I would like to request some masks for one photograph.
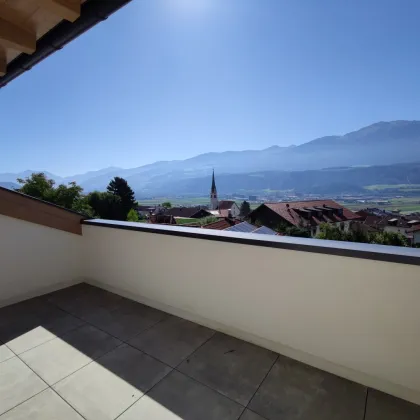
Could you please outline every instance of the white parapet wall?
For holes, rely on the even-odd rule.
[[[83,273],[81,252],[83,237],[75,234],[34,223],[6,216],[0,214],[0,307],[61,288],[80,281]]]
[[[88,281],[131,298],[266,347],[325,370],[420,404],[420,266],[415,265],[260,246],[258,242],[253,245],[201,238],[203,230],[197,230],[197,238],[174,236],[154,232],[134,231],[90,225],[85,225],[83,229],[85,265],[85,274]],[[362,250],[379,249],[363,245]],[[233,238],[242,234],[228,234]]]

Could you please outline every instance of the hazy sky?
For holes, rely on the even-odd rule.
[[[1,144],[0,151],[0,172],[42,169],[61,175],[69,175],[110,166],[133,167],[156,161],[187,158],[203,152],[265,148],[275,144],[282,145],[298,144],[324,135],[342,134],[381,120],[420,119],[420,51],[420,2],[415,0],[134,0],[130,4],[16,80],[0,91]]]

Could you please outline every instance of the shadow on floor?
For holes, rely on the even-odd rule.
[[[0,419],[28,418],[28,413],[37,413],[39,419],[46,420],[55,418],[72,419],[119,419],[123,420],[152,419],[218,420],[223,419],[266,420],[412,420],[420,418],[420,407],[343,379],[276,354],[270,351],[173,316],[81,282],[75,286],[0,309],[0,341],[5,343],[0,349]]]

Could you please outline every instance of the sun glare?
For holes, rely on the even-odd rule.
[[[206,13],[211,9],[213,1],[211,0],[167,0],[170,7],[170,12],[176,14],[188,17],[189,16],[193,17],[198,15],[202,15]]]

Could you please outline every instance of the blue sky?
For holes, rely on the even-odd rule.
[[[418,20],[420,5],[419,1],[371,0],[135,0],[130,4],[16,80],[0,91],[1,139],[0,172],[42,169],[61,175],[69,175],[111,166],[134,167],[160,160],[182,159],[210,151],[257,149],[278,145],[299,144],[324,135],[342,134],[381,120],[420,119],[419,49],[420,27]]]

